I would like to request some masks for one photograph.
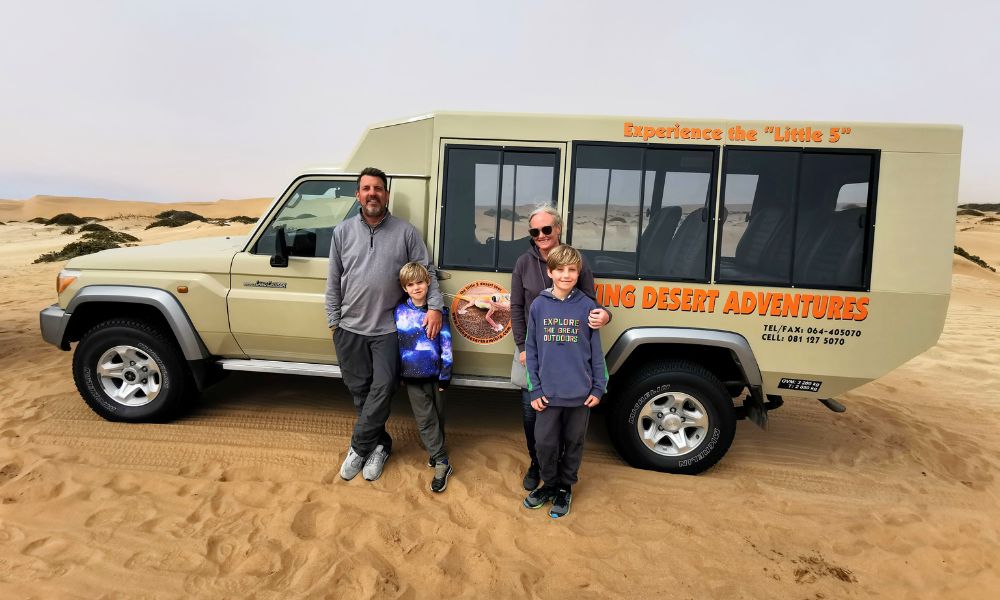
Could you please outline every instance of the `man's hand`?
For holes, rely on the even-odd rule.
[[[591,395],[584,401],[584,406],[589,407],[587,408],[592,408],[596,406],[600,403],[600,399],[593,395]]]
[[[599,329],[605,325],[610,321],[610,315],[604,308],[597,308],[589,312],[588,319],[588,325],[593,329]]]
[[[519,354],[518,359],[520,363],[522,366],[526,366],[526,352],[522,350]]]
[[[425,328],[428,339],[434,339],[440,331],[442,327],[442,315],[441,311],[429,308],[422,324]]]
[[[543,396],[532,401],[531,404],[532,408],[538,412],[542,412],[548,405],[548,400]]]

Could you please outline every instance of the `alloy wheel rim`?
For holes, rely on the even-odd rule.
[[[703,403],[695,397],[685,393],[671,391],[654,396],[642,408],[636,420],[637,434],[647,448],[660,455],[675,457],[683,456],[695,451],[705,441],[709,426],[709,418]]]
[[[119,345],[108,349],[98,358],[96,370],[102,388],[106,395],[119,405],[131,407],[143,406],[155,400],[162,387],[162,376],[160,367],[152,357],[135,346]]]

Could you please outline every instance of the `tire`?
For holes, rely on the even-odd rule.
[[[107,420],[125,422],[165,422],[177,415],[195,388],[182,353],[172,338],[145,321],[130,319],[116,319],[99,323],[83,335],[75,350],[73,358],[73,372],[76,385],[82,397],[94,412]]]
[[[721,382],[710,372],[696,363],[688,361],[666,361],[645,365],[630,377],[631,382],[612,407],[606,419],[610,437],[623,458],[634,467],[678,474],[698,474],[716,464],[728,450],[735,435],[736,416],[732,401]]]

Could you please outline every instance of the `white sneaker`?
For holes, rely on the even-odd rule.
[[[351,447],[350,448],[340,470],[340,477],[345,480],[351,480],[360,472],[365,464],[365,458],[359,454]]]
[[[363,470],[363,475],[366,480],[371,481],[375,481],[381,476],[385,462],[388,460],[390,454],[385,450],[383,445],[379,444],[368,456],[365,460]]]

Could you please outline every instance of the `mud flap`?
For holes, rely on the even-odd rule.
[[[768,423],[768,413],[782,406],[784,402],[783,397],[776,395],[767,395],[765,402],[764,396],[760,387],[750,386],[750,393],[744,401],[743,407],[746,417],[757,425],[762,429],[766,430]]]
[[[749,395],[745,398],[743,403],[747,418],[757,425],[762,429],[766,430],[768,422],[767,411],[764,404],[762,389],[758,386],[750,386]]]

